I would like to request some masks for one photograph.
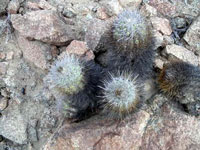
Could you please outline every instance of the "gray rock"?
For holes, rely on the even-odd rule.
[[[0,98],[0,113],[2,111],[7,107],[8,103],[8,99],[4,97]]]
[[[6,12],[6,8],[9,2],[9,0],[1,0],[0,3],[0,15]]]
[[[185,34],[183,38],[184,38],[184,39],[191,47],[192,48],[200,54],[200,15],[192,24],[189,28]]]
[[[3,115],[0,119],[0,135],[1,135],[6,138],[10,140],[19,144],[26,144],[27,140],[27,133],[26,131],[27,127],[27,123],[24,119],[19,109],[19,105],[13,102],[13,104],[8,107],[4,113],[3,111]]]
[[[117,0],[108,0],[110,1],[106,0],[103,0],[99,2],[105,7],[107,12],[109,16],[118,15],[122,10],[123,12],[123,7],[121,6],[119,1]]]
[[[30,99],[30,98],[35,100],[36,101],[42,100],[36,96],[39,94],[40,94],[42,86],[41,83],[42,83],[42,79],[41,78],[43,74],[44,73],[39,71],[41,70],[36,71],[31,65],[27,63],[22,59],[15,59],[11,61],[10,61],[6,76],[3,79],[3,80],[7,86],[11,93],[11,97],[20,103],[24,100]]]
[[[191,51],[190,51],[183,47],[173,44],[171,45],[167,45],[165,50],[167,54],[168,54],[172,55],[181,60],[192,64],[197,66],[199,64],[199,60],[197,56]]]
[[[20,7],[20,2],[17,0],[13,0],[9,2],[7,10],[10,14],[16,14]]]
[[[72,25],[67,25],[58,15],[55,11],[49,10],[39,10],[37,11],[27,12],[24,16],[18,15],[15,14],[11,15],[11,21],[15,29],[20,32],[20,34],[24,36],[29,39],[34,39],[39,40],[43,42],[55,45],[64,45],[68,44],[71,40],[75,38],[75,30],[74,30]]]
[[[113,19],[115,18],[112,18],[105,21],[100,20],[98,19],[94,19],[88,26],[85,37],[85,40],[89,49],[96,52],[101,51],[99,50],[103,51],[106,50],[103,48],[107,45],[109,45],[110,33],[112,25]]]

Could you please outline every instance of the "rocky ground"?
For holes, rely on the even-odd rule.
[[[162,69],[163,64],[177,59],[191,63],[197,66],[200,65],[200,0],[81,0],[10,0],[1,0],[0,3],[0,150],[90,150],[94,149],[109,150],[127,150],[131,149],[136,150],[200,150],[200,118],[192,116],[180,109],[178,104],[170,101],[162,95],[158,93],[143,106],[142,109],[131,116],[121,121],[115,121],[100,114],[78,123],[70,123],[62,118],[57,112],[55,99],[50,91],[44,86],[43,79],[48,71],[50,64],[56,59],[58,55],[65,51],[77,54],[88,59],[95,59],[96,62],[106,67],[107,63],[107,52],[101,48],[102,41],[114,17],[122,11],[126,9],[140,9],[151,22],[154,30],[154,36],[156,40],[155,48],[157,52],[155,63],[155,70]]]

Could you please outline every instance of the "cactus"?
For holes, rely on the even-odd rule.
[[[75,55],[65,54],[65,55],[59,58],[52,66],[46,78],[46,80],[50,86],[50,89],[57,89],[57,90],[67,94],[73,94],[78,92],[79,91],[84,88],[84,84],[85,80],[83,68],[84,68],[84,62],[77,58]]]
[[[104,100],[103,101],[105,104],[105,111],[110,111],[114,113],[114,114],[118,114],[121,117],[125,116],[125,115],[134,111],[137,107],[140,102],[142,102],[142,95],[140,94],[142,89],[141,83],[139,81],[137,76],[133,76],[132,74],[128,73],[123,73],[119,74],[118,72],[118,75],[110,74],[110,79],[105,81],[104,82],[104,86],[102,87],[103,91],[103,96]]]
[[[193,65],[185,62],[177,61],[179,62],[173,62],[164,66],[158,78],[159,87],[160,89],[169,99],[177,101],[185,107],[187,112],[194,115],[199,115],[200,113],[200,93],[199,95],[200,87],[200,71],[199,67]]]
[[[123,50],[127,50],[129,51],[133,49],[136,50],[140,50],[147,47],[149,44],[151,40],[151,34],[148,23],[147,22],[143,16],[142,16],[138,10],[133,11],[127,10],[126,10],[117,16],[117,18],[114,22],[113,27],[113,37],[119,46],[120,48],[118,49]]]
[[[66,54],[60,56],[55,62],[50,69],[48,74],[45,79],[45,83],[48,85],[57,101],[57,106],[58,110],[65,118],[76,121],[81,120],[89,116],[90,112],[93,112],[97,107],[99,98],[97,97],[99,91],[100,91],[98,86],[100,83],[100,79],[102,75],[102,68],[98,65],[93,62],[95,61],[86,61],[74,55]]]

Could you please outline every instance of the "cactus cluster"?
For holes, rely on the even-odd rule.
[[[103,110],[115,114],[121,118],[133,112],[154,93],[151,93],[153,87],[152,82],[154,75],[153,68],[153,64],[155,53],[152,48],[153,42],[151,34],[151,30],[145,18],[140,13],[138,10],[132,11],[127,10],[117,16],[112,26],[110,40],[107,47],[114,47],[106,50],[111,53],[108,58],[108,65],[104,68],[96,63],[95,60],[90,61],[86,61],[79,57],[73,55],[67,54],[57,60],[52,66],[46,78],[46,80],[49,85],[50,89],[55,90],[63,95],[61,106],[66,118],[70,118],[78,120],[82,119],[97,111],[95,110]],[[186,63],[173,63],[167,66],[162,70],[158,79],[159,88],[171,99],[175,99],[181,103],[186,105],[188,111],[192,114],[200,114],[200,96],[199,92],[200,86],[200,70],[199,68]]]
[[[151,77],[150,73],[152,70],[153,59],[154,53],[152,49],[146,49],[146,47],[151,40],[149,40],[151,34],[147,23],[144,17],[137,11],[125,11],[118,15],[116,19],[113,23],[110,40],[114,40],[114,45],[110,46],[118,47],[119,51],[115,51],[109,58],[110,64],[107,68],[103,68],[95,63],[94,61],[90,62],[86,61],[79,57],[73,55],[67,54],[64,55],[54,62],[47,75],[46,80],[50,88],[58,94],[63,95],[60,101],[60,107],[66,118],[79,120],[85,118],[89,113],[94,112],[98,108],[103,108],[104,111],[116,114],[121,118],[133,112],[138,108],[139,104],[144,101],[143,96],[145,92],[145,85],[140,81],[144,81]],[[137,57],[129,57],[123,53],[128,50]]]

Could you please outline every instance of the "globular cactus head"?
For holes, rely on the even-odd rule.
[[[113,27],[113,37],[120,47],[122,47],[124,48],[120,50],[129,50],[134,48],[137,49],[141,49],[146,47],[149,43],[151,38],[151,34],[148,23],[147,22],[145,19],[146,18],[142,16],[138,10],[130,11],[131,10],[126,10],[117,16],[117,18],[114,22]]]
[[[134,77],[130,74],[126,73],[122,73],[116,76],[111,74],[110,77],[110,79],[106,81],[104,81],[103,92],[103,96],[104,100],[103,101],[105,104],[105,111],[109,111],[114,113],[115,114],[119,115],[120,118],[125,116],[125,115],[134,111],[137,107],[141,100],[140,89],[141,91],[141,86],[137,79],[137,76]]]
[[[82,89],[83,89],[84,85],[84,70],[83,72],[84,65],[82,61],[77,57],[75,55],[65,54],[57,60],[54,63],[50,69],[50,70],[46,78],[46,82],[49,84],[50,88],[51,89],[55,89],[61,92],[68,94],[72,94],[76,93]]]

